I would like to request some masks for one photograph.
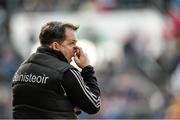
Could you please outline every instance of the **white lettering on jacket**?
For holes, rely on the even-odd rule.
[[[37,76],[35,75],[31,73],[32,74],[28,74],[24,73],[24,74],[19,73],[21,74],[15,73],[14,77],[13,78],[13,82],[19,81],[24,82],[29,82],[42,84],[46,84],[48,78],[49,79],[48,75],[47,77],[46,74],[42,74],[44,75],[40,76],[41,75]]]

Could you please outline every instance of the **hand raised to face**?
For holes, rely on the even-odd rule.
[[[79,66],[77,67],[83,68],[87,66],[88,64],[89,66],[89,60],[87,56],[87,54],[85,54],[81,47],[76,46],[78,47],[76,47],[76,52],[74,56],[74,59],[75,63]]]

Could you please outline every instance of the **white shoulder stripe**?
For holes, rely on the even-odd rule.
[[[74,70],[70,70],[74,75],[78,81],[79,83],[82,88],[82,90],[83,90],[85,94],[88,98],[93,104],[94,106],[98,108],[99,106],[100,108],[101,100],[100,102],[100,97],[99,97],[95,95],[90,91],[89,87],[85,85],[86,84],[82,82],[84,82],[82,77],[78,74],[81,74],[79,73],[78,72]]]

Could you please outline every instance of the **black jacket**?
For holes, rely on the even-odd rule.
[[[96,78],[94,75],[94,71],[92,66],[87,66],[80,72],[71,65],[67,63],[67,61],[63,54],[45,46],[42,46],[37,49],[37,52],[31,55],[19,68],[15,74],[13,78],[12,84],[13,92],[13,118],[77,118],[76,114],[73,107],[78,106],[82,110],[90,114],[93,114],[98,112],[100,108],[100,91],[97,82]]]

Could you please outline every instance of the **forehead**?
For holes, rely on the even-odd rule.
[[[67,28],[69,27],[65,28],[66,34],[66,35],[73,34],[76,32],[76,31],[71,28]]]
[[[75,40],[76,40],[77,34],[76,36],[76,31],[70,28],[66,28],[65,31],[66,29],[66,39]]]

